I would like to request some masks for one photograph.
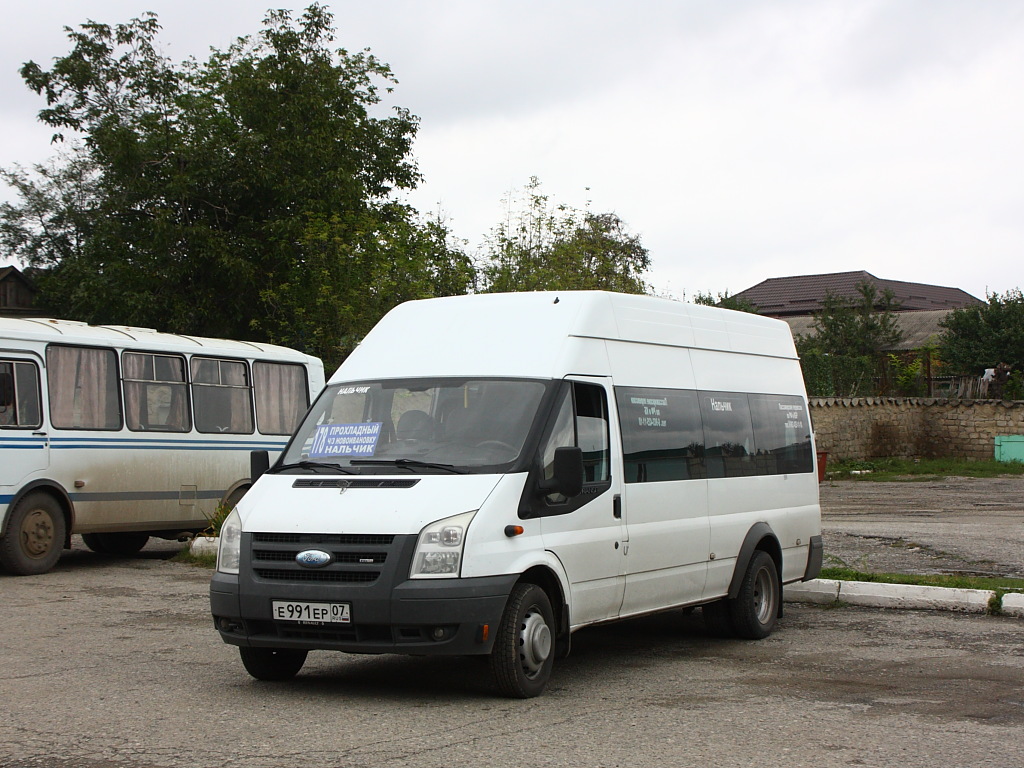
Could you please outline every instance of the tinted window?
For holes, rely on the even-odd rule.
[[[211,358],[193,357],[191,361],[192,379],[192,394],[196,428],[199,432],[212,433],[248,434],[253,432],[252,391],[249,382],[248,366],[246,362]]]
[[[806,406],[801,398],[792,396],[760,395],[749,395],[756,450],[756,461],[760,466],[759,474],[784,474],[810,472],[814,470],[811,452],[811,432],[810,421]]]
[[[629,483],[692,479],[705,477],[704,460],[704,442],[697,393],[690,391],[642,388],[617,388],[616,393],[625,462],[625,481]]]
[[[23,428],[32,428],[41,426],[40,392],[37,366],[33,362],[13,361],[0,361],[0,427]]]
[[[54,428],[115,430],[121,427],[118,388],[117,356],[113,350],[106,349],[50,345],[47,350],[47,380],[51,419]]]
[[[126,422],[132,431],[161,431],[184,432],[190,431],[191,427],[185,379],[185,362],[182,357],[147,353],[134,353],[124,352],[122,361],[123,367]]]
[[[755,448],[749,405],[746,394],[718,392],[699,392],[700,410],[704,426],[705,444],[705,459],[708,478],[746,476],[759,474],[754,458]]]

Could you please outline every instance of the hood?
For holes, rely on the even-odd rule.
[[[417,534],[429,523],[454,515],[480,508],[505,474],[470,475],[369,475],[333,477],[324,475],[264,474],[237,505],[244,532],[305,533]]]

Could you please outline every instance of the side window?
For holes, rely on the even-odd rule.
[[[669,481],[703,478],[707,476],[704,463],[704,441],[699,403],[696,391],[625,387],[615,389],[622,435],[626,483]]]
[[[290,435],[300,422],[308,407],[308,387],[305,370],[301,365],[255,362],[253,366],[253,376],[255,393],[257,424],[259,431],[264,434]]]
[[[800,397],[771,395],[749,395],[756,450],[755,460],[760,474],[809,473],[813,471],[813,461],[811,453],[811,427],[806,405]]]
[[[47,383],[51,423],[55,428],[76,429],[116,430],[122,428],[119,404],[119,388],[116,353],[111,349],[51,345],[47,349]]]
[[[245,361],[227,360],[212,358],[193,357],[191,361],[192,395],[196,429],[203,433],[252,434],[253,428],[252,391],[250,385],[248,365]]]
[[[37,428],[41,426],[41,401],[39,384],[38,369],[35,363],[24,361],[0,361],[0,428]]]
[[[755,459],[755,449],[749,404],[746,393],[699,392],[700,405],[705,437],[705,459],[708,478],[748,476],[759,474]]]
[[[122,358],[126,422],[129,429],[135,431],[189,432],[191,427],[186,387],[185,360],[179,356],[144,353],[124,352]]]
[[[551,430],[542,447],[541,455],[544,479],[549,481],[554,475],[554,456],[556,448],[577,446],[582,449],[584,469],[584,484],[607,483],[610,478],[608,412],[604,389],[600,387],[577,382],[573,382],[571,386],[563,390]],[[559,494],[552,494],[545,498],[551,504],[565,503],[566,499]]]

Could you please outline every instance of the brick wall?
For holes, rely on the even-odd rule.
[[[818,450],[828,452],[833,459],[865,459],[882,457],[927,458],[946,457],[988,459],[994,458],[994,437],[1009,435],[1024,435],[1024,401],[962,400],[923,398],[879,398],[810,398],[811,416]]]

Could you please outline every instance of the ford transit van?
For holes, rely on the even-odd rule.
[[[822,558],[815,451],[803,381],[790,330],[781,320],[651,297],[597,291],[474,295],[409,302],[389,312],[333,375],[273,467],[254,452],[254,484],[223,525],[211,595],[213,620],[224,641],[238,646],[244,667],[257,679],[287,679],[299,672],[309,650],[373,653],[487,655],[496,688],[506,696],[527,697],[542,693],[557,659],[569,653],[572,633],[587,626],[682,607],[701,606],[706,623],[717,634],[757,639],[769,635],[781,613],[783,584],[817,577]]]

